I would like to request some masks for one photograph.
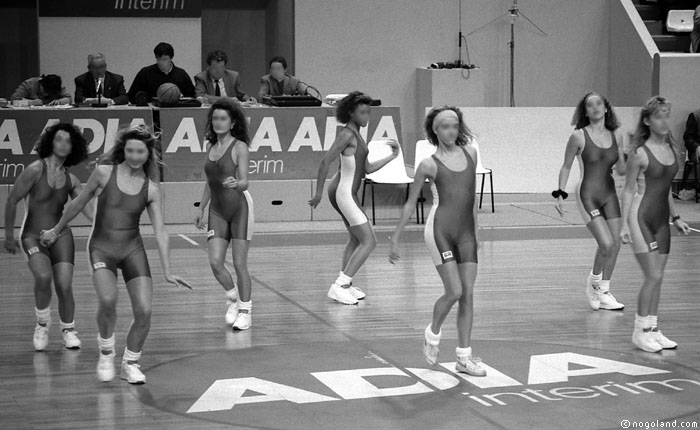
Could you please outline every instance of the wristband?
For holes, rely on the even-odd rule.
[[[557,190],[556,190],[551,193],[554,198],[562,197],[565,201],[568,197],[568,193],[560,189],[559,189]]]
[[[680,215],[677,215],[672,217],[672,222],[674,222],[681,219]]]
[[[194,202],[193,206],[199,208],[201,206],[201,202]]]

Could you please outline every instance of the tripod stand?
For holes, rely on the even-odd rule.
[[[503,14],[499,16],[480,27],[467,34],[465,37],[475,34],[490,26],[505,17],[509,17],[510,21],[510,40],[508,44],[510,51],[510,73],[509,77],[510,91],[510,106],[515,107],[514,87],[515,69],[515,24],[518,19],[522,18],[533,27],[542,35],[546,37],[547,35],[542,29],[525,15],[518,7],[518,0],[513,0],[511,7]]]

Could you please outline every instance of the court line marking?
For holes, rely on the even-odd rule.
[[[414,373],[397,363],[392,359],[388,359],[377,353],[364,342],[338,327],[314,312],[263,281],[256,276],[250,275],[251,279],[269,291],[298,308],[314,319],[326,326],[336,331],[351,342],[360,346],[372,354],[383,359],[390,365],[402,371],[408,376],[425,385],[432,389],[437,395],[447,396],[448,394],[438,388],[429,382],[424,380]],[[496,428],[506,430],[507,428],[478,411],[475,407],[467,406],[475,415]],[[230,270],[234,269],[231,261],[225,259],[225,264]],[[197,247],[203,251],[207,252],[206,248],[202,246]],[[345,307],[350,305],[341,305]]]
[[[183,234],[178,234],[179,237],[193,245],[199,247],[199,243],[195,241],[187,236]]]

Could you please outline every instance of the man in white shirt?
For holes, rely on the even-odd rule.
[[[222,97],[232,98],[242,102],[250,101],[255,102],[254,98],[249,96],[240,88],[241,84],[240,76],[238,72],[231,70],[225,68],[228,60],[226,53],[219,50],[213,50],[207,56],[208,68],[195,76],[195,93],[197,98],[204,103],[213,103],[217,100]]]

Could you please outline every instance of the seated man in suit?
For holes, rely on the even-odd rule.
[[[174,56],[174,50],[171,44],[160,42],[154,49],[154,54],[156,59],[156,63],[150,66],[143,67],[137,74],[128,92],[128,98],[130,102],[136,103],[136,95],[140,92],[145,92],[148,96],[149,100],[157,96],[157,90],[163,83],[173,83],[177,85],[184,97],[194,97],[195,93],[191,78],[186,71],[174,65],[172,59]]]
[[[266,96],[293,95],[305,95],[308,85],[302,82],[295,77],[287,74],[287,63],[284,57],[273,57],[269,63],[269,74],[265,75],[261,78],[261,86],[258,95],[259,100]]]
[[[75,78],[75,102],[87,104],[98,103],[98,94],[100,95],[99,102],[111,105],[122,105],[127,103],[128,99],[124,83],[124,78],[120,75],[107,71],[106,57],[101,53],[97,53],[88,55],[88,72],[85,73]]]
[[[195,76],[195,93],[197,98],[204,103],[213,103],[223,97],[232,98],[242,102],[248,101],[255,102],[255,98],[249,96],[240,88],[241,84],[240,76],[238,72],[232,70],[226,69],[227,60],[227,56],[225,52],[218,50],[214,50],[209,53],[207,57],[208,68]]]
[[[28,100],[28,105],[38,106],[45,105],[50,106],[71,104],[72,100],[70,96],[62,85],[62,81],[60,76],[53,74],[40,77],[29,78],[20,84],[11,96],[11,100]]]

